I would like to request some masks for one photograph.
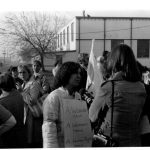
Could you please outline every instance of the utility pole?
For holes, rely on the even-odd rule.
[[[3,53],[4,57],[4,65],[5,63],[5,56],[6,54],[5,49]]]
[[[9,54],[10,60],[10,64],[11,62],[11,54]]]

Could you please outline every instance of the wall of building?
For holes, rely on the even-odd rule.
[[[75,51],[73,52],[68,52],[63,54],[63,62],[70,61],[75,61],[76,62],[78,57],[78,53]]]
[[[133,39],[150,39],[150,19],[148,20],[133,20],[133,29],[132,31]],[[137,58],[139,62],[143,63],[142,64],[147,66],[150,67],[150,56],[149,54],[149,58]],[[137,40],[134,40],[134,45],[133,50],[136,56],[137,56]],[[149,52],[150,50],[150,45],[149,47]]]
[[[104,35],[104,20],[103,18],[93,19],[86,18],[84,19],[80,19],[80,39],[79,39],[79,35],[78,38],[77,43],[79,43],[79,40],[80,40],[80,52],[83,53],[89,53],[91,49],[91,43],[92,39],[96,39],[94,45],[94,52],[96,56],[102,55],[102,53],[104,50],[104,37],[105,39],[105,50],[111,51],[111,39],[130,39],[130,20],[126,19],[127,20],[121,19],[123,20],[113,19],[106,19],[105,22],[105,38]],[[79,25],[76,27],[79,28]],[[124,30],[125,28],[127,30]],[[123,30],[121,30],[122,28]]]
[[[70,22],[68,23],[70,24],[68,24],[58,32],[59,36],[59,42],[60,40],[60,32],[62,35],[62,45],[61,47],[59,43],[59,48],[57,43],[57,50],[66,51],[76,50],[76,45],[75,41],[76,37],[76,19],[74,19]],[[71,26],[72,22],[74,25],[74,30],[73,35],[74,39],[72,42],[71,37],[71,33],[72,35],[71,30]],[[67,42],[67,29],[69,26],[69,35],[68,33],[69,37],[69,42]],[[64,45],[63,37],[64,29],[65,31],[65,43]]]
[[[124,40],[124,43],[132,47],[134,54],[138,61],[147,66],[150,67],[150,55],[149,58],[137,58],[137,40],[140,39],[149,39],[150,41],[150,19],[133,19],[132,22],[132,34],[131,31],[131,18],[121,19],[109,18],[107,19],[106,17],[105,26],[105,50],[111,51],[111,40],[116,39],[120,40]],[[101,19],[81,19],[80,24],[80,29],[81,33],[80,38],[80,52],[83,53],[89,53],[91,48],[91,41],[92,39],[96,39],[94,46],[94,50],[95,56],[101,55],[104,49],[104,22],[103,18]],[[76,42],[79,43],[79,40]],[[150,51],[150,47],[149,45],[149,49]],[[132,42],[131,40],[132,37]]]
[[[71,25],[74,21],[74,41],[71,41],[71,34],[69,34],[69,44],[68,48],[67,45],[63,45],[63,50],[75,50],[78,52],[74,53],[65,54],[64,59],[65,61],[69,59],[70,60],[76,60],[78,55],[77,53],[90,53],[91,47],[92,39],[95,39],[94,48],[95,57],[101,55],[105,48],[105,50],[111,51],[112,46],[111,45],[111,41],[116,39],[117,40],[124,40],[124,43],[132,47],[134,53],[136,58],[144,65],[150,67],[150,56],[147,58],[137,58],[137,40],[140,39],[146,39],[150,40],[150,18],[145,19],[143,18],[102,18],[98,17],[94,18],[81,17],[77,17],[61,30],[62,34],[64,29],[67,31],[67,27],[69,26],[69,33],[71,33]],[[105,32],[104,34],[104,30],[105,28]],[[150,47],[149,45],[149,49],[150,51]],[[131,29],[132,26],[132,31]]]
[[[106,35],[106,39],[130,39],[130,30],[131,32],[130,27],[130,20],[128,19],[106,19],[106,33],[105,31]]]
[[[150,39],[150,33],[149,35],[150,31],[150,19],[148,20],[141,19],[143,20],[138,19],[135,19],[132,21],[133,23],[132,22],[133,26],[133,30],[132,31],[133,39]]]
[[[78,34],[77,41],[77,52],[80,49],[80,54],[81,53],[90,53],[91,49],[92,41],[92,39],[95,39],[94,46],[94,52],[96,56],[97,56],[101,55],[104,49],[104,43],[102,39],[104,39],[104,20],[102,19],[92,19],[92,20],[88,18],[84,18],[80,20],[80,38]],[[79,27],[79,23],[78,21],[77,28],[78,29]],[[80,48],[79,47],[79,39],[80,41]]]
[[[104,49],[104,42],[101,40],[96,40],[95,39],[94,44],[93,50],[95,55],[96,56],[102,55],[102,53]],[[82,42],[81,40],[80,47],[80,53],[88,53],[89,54],[91,50],[92,42],[92,40],[83,40]]]
[[[48,54],[44,57],[44,65],[46,70],[50,70],[54,67],[55,61],[55,56],[50,56],[52,55]]]
[[[80,38],[78,35],[78,39],[77,42],[79,46],[79,39],[80,41],[80,53],[89,53],[91,49],[91,43],[92,39],[96,39],[94,45],[94,50],[95,56],[97,56],[102,55],[102,51],[103,53],[104,49],[110,51],[111,49],[111,39],[130,39],[130,20],[126,19],[127,20],[121,19],[123,20],[113,19],[106,19],[105,22],[105,36],[104,33],[104,19],[102,18],[93,19],[87,18],[82,18],[84,19],[80,19]],[[105,48],[104,45],[104,38],[105,40]],[[79,25],[76,27],[79,28]],[[128,30],[125,30],[123,29],[127,29]]]
[[[53,56],[52,56],[49,54],[48,53],[44,59],[44,63],[46,71],[47,70],[52,70],[52,68],[53,68],[56,61],[56,57],[58,57],[56,55],[58,55],[62,57],[62,62],[71,61],[75,61],[76,62],[78,57],[78,53],[75,51],[69,51],[65,52],[61,52]]]
[[[84,20],[84,18],[80,20],[80,39],[103,39],[104,37],[104,31],[103,33],[104,29],[104,20],[102,19],[93,19],[85,18]]]

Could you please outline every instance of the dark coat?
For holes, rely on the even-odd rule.
[[[145,101],[146,96],[146,92],[144,86],[141,82],[130,82],[123,80],[122,75],[123,74],[119,73],[112,79],[114,82],[114,100],[113,121],[113,137],[119,144],[119,146],[140,146],[140,139],[139,124],[140,118]],[[104,134],[110,136],[111,122],[111,111],[112,105],[111,101],[112,89],[112,84],[110,80],[107,80],[109,81],[103,83],[100,87],[99,92],[96,96],[89,110],[89,116],[91,121],[93,122],[97,119],[99,111],[101,110],[107,105],[109,109],[108,110],[105,118],[100,128]]]

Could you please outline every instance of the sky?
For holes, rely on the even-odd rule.
[[[86,14],[88,14],[91,16],[107,16],[111,17],[115,16],[121,17],[119,16],[128,17],[150,17],[150,0],[2,0],[0,6],[0,20],[4,20],[4,14],[8,12],[29,11],[38,11],[58,14],[63,15],[69,18],[69,19],[73,19],[74,16],[78,16],[82,15],[82,11],[85,10]],[[3,51],[0,47],[0,57],[4,56],[2,55]]]
[[[20,11],[24,10],[31,11],[29,10],[44,11],[63,11],[70,10],[68,11],[85,10],[94,10],[98,11],[105,10],[112,10],[110,11],[116,10],[120,10],[118,11],[125,10],[141,10],[141,9],[145,10],[149,10],[149,0],[3,0],[2,2],[1,0],[0,10],[3,11]]]

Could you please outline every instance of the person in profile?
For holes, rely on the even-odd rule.
[[[54,91],[51,92],[45,100],[43,106],[43,113],[44,119],[42,127],[43,139],[43,146],[44,148],[57,147],[65,147],[64,142],[65,137],[63,130],[63,117],[61,111],[62,113],[62,104],[63,98],[70,99],[74,99],[78,96],[81,95],[77,92],[80,84],[81,78],[81,68],[79,64],[75,62],[66,62],[64,63],[63,63],[56,74],[56,75],[54,78]]]
[[[16,66],[12,66],[10,69],[10,73],[14,79],[16,84],[16,88],[19,89],[21,88],[19,87],[23,84],[23,80],[18,77],[18,70]]]
[[[140,132],[139,130],[140,126],[139,123],[146,97],[146,93],[144,85],[141,82],[141,77],[138,68],[136,60],[132,50],[129,46],[124,44],[120,44],[111,51],[108,61],[107,68],[110,70],[111,74],[109,79],[100,85],[99,90],[96,95],[89,109],[89,117],[92,123],[98,119],[102,119],[102,122],[99,127],[99,132],[109,137],[112,129],[112,138],[117,142],[118,146],[122,147],[123,146],[127,147],[132,146],[141,146]],[[108,107],[108,111],[106,111],[106,118],[98,118],[99,112],[103,110],[106,105]],[[114,100],[113,105],[113,121],[111,122],[112,98],[112,93],[114,92],[113,96]],[[113,128],[111,128],[111,123],[112,123]]]

